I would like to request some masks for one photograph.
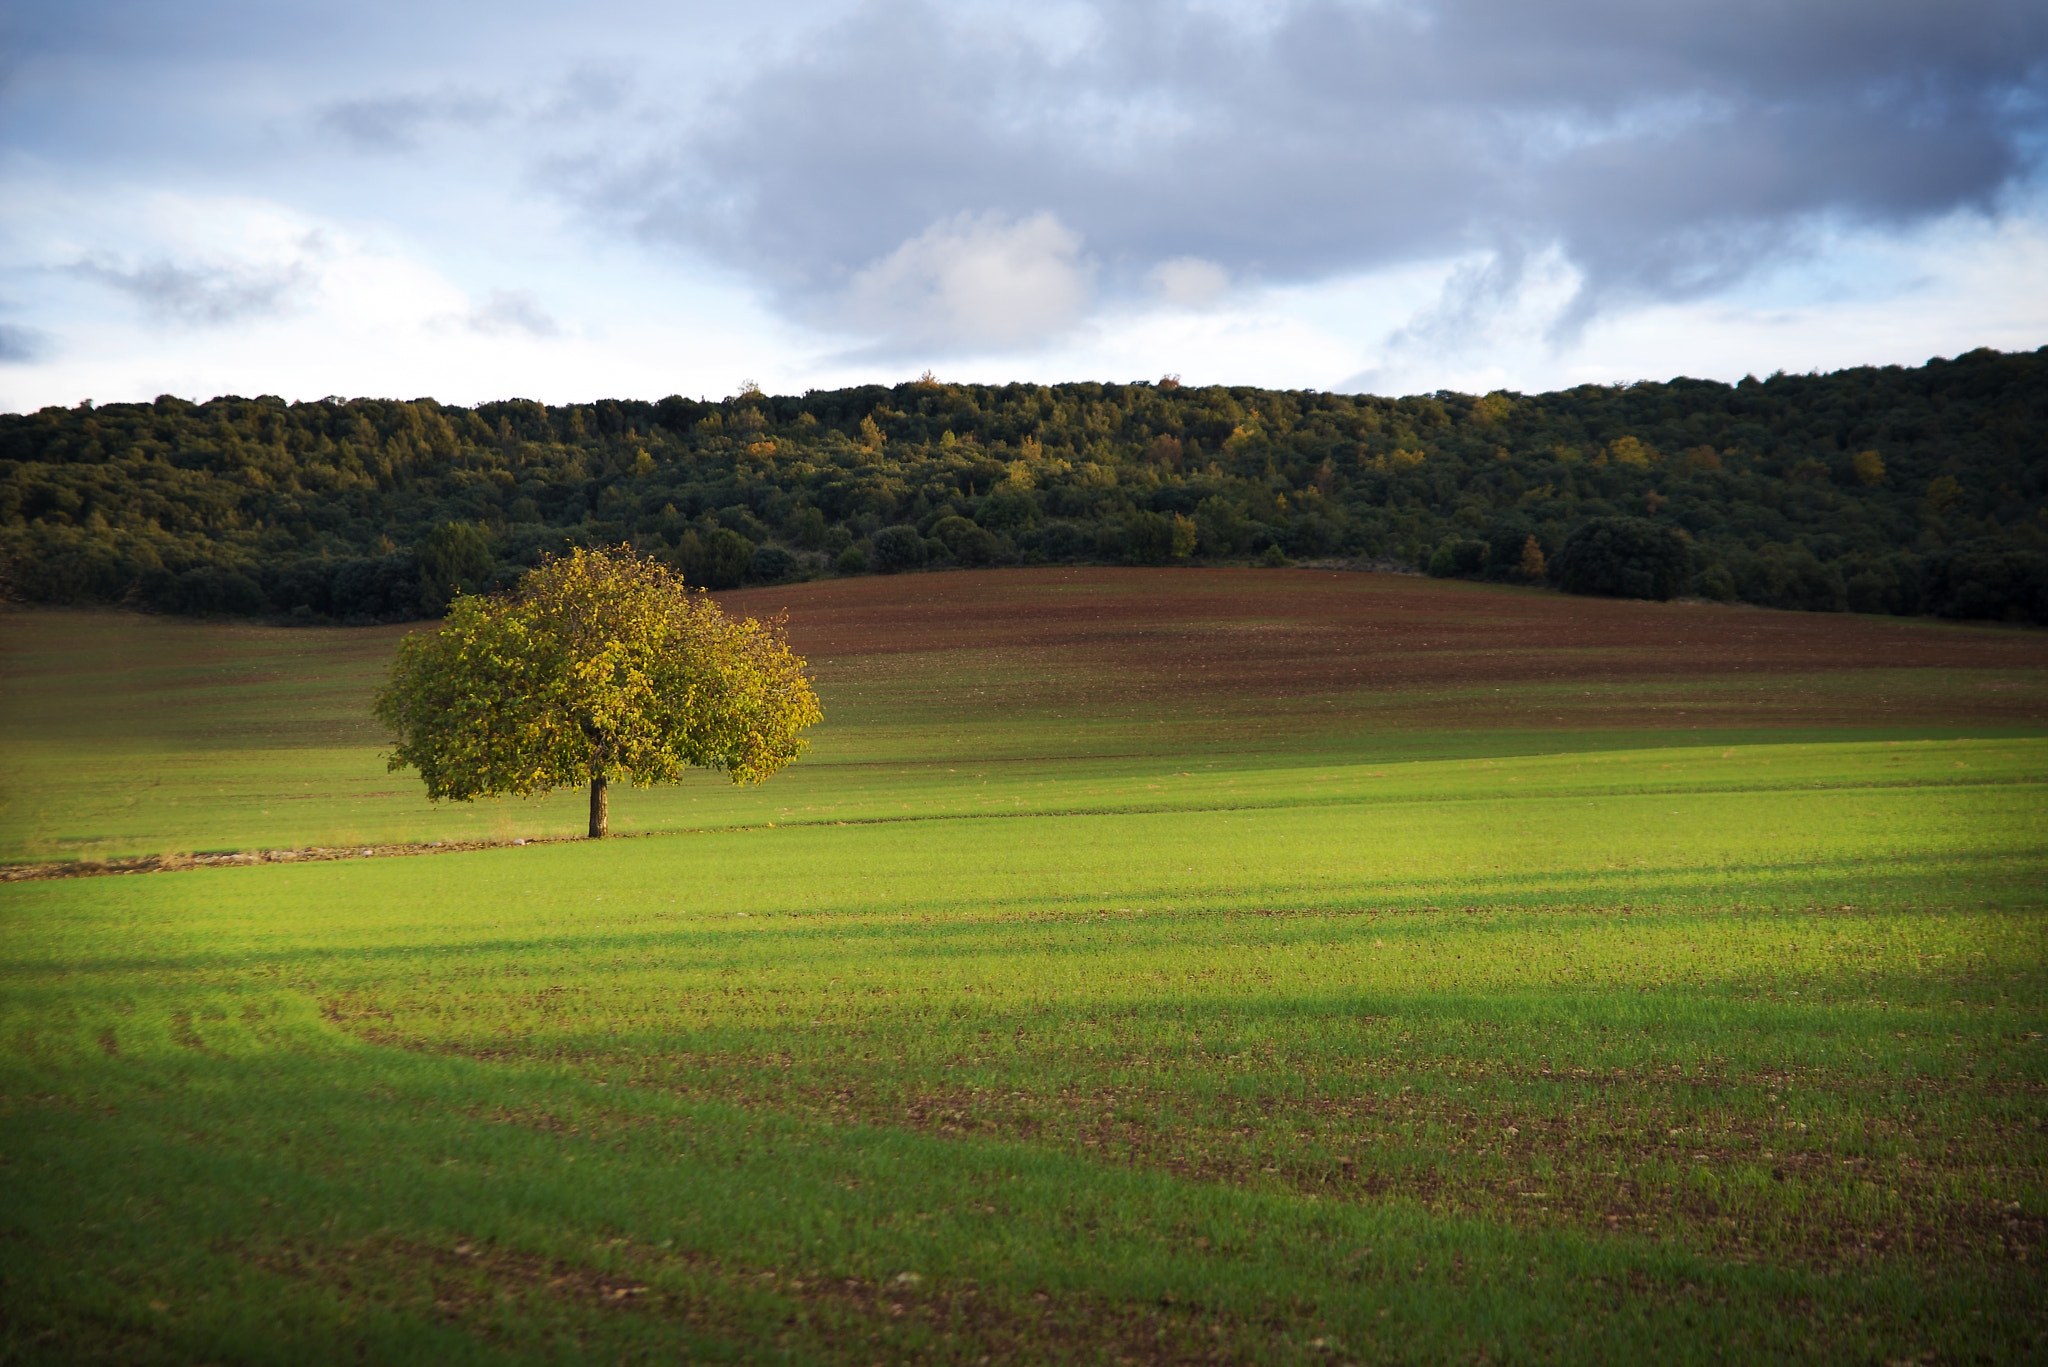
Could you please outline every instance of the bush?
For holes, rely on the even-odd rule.
[[[1689,543],[1676,529],[1643,518],[1614,517],[1593,519],[1574,530],[1551,562],[1551,571],[1566,592],[1657,600],[1669,599],[1685,583],[1692,563]]]
[[[1526,577],[1523,570],[1525,552],[1529,539],[1536,533],[1536,527],[1526,515],[1512,513],[1491,519],[1482,535],[1488,548],[1485,570],[1490,576],[1511,579],[1522,579]],[[1544,555],[1539,538],[1538,555]]]
[[[715,590],[735,588],[743,583],[751,569],[757,548],[756,543],[721,525],[702,535],[695,531],[686,532],[667,559],[690,586]]]
[[[440,524],[420,538],[413,551],[424,580],[448,586],[469,586],[487,579],[495,563],[487,530],[474,522],[460,521]]]
[[[1433,577],[1443,578],[1461,575],[1474,575],[1482,573],[1486,567],[1489,551],[1488,542],[1476,540],[1451,540],[1440,545],[1427,563],[1427,573]]]
[[[343,621],[410,620],[419,615],[421,589],[417,564],[411,554],[401,553],[386,556],[356,558],[339,562],[334,569],[330,593],[330,615]]]
[[[749,569],[749,577],[757,581],[771,582],[789,579],[797,575],[802,569],[802,563],[794,553],[783,547],[770,544],[759,547],[752,556]]]
[[[1198,548],[1205,554],[1215,556],[1235,555],[1244,547],[1247,534],[1246,521],[1239,506],[1222,498],[1212,496],[1202,500],[1195,510],[1195,518],[1199,534]]]
[[[765,543],[769,536],[769,528],[744,505],[733,505],[718,510],[716,517],[721,526],[757,545]]]
[[[964,517],[955,515],[943,518],[933,525],[932,535],[946,547],[948,554],[963,564],[982,565],[992,562],[1000,552],[1001,544],[993,534]]]
[[[327,617],[332,611],[331,592],[335,566],[333,561],[308,559],[289,564],[277,573],[268,594],[272,606],[280,611],[306,616]]]
[[[804,549],[814,551],[823,547],[827,529],[823,514],[818,508],[803,508],[788,521],[791,533]]]
[[[1174,524],[1170,517],[1154,512],[1135,512],[1125,517],[1124,530],[1129,553],[1140,563],[1151,565],[1163,564],[1173,556]]]
[[[875,568],[884,573],[893,573],[922,566],[928,557],[924,540],[913,526],[900,524],[880,529],[872,538]]]
[[[835,562],[836,571],[843,575],[855,575],[865,573],[868,568],[868,559],[858,546],[849,545],[839,552]]]
[[[1731,558],[1731,567],[1738,594],[1743,600],[1757,605],[1794,610],[1821,611],[1844,611],[1848,605],[1846,587],[1838,570],[1820,561],[1807,546],[1767,544],[1749,555]]]
[[[1011,488],[999,488],[985,499],[975,515],[975,521],[984,527],[996,532],[1014,532],[1038,522],[1039,516],[1037,502],[1030,494]]]
[[[0,562],[11,575],[12,583],[7,585],[32,601],[57,602],[105,601],[119,596],[130,577],[110,547],[86,542],[70,527],[46,538],[38,553],[15,556],[0,550]],[[154,603],[177,611],[176,579],[158,565],[148,592]]]
[[[1046,523],[1027,539],[1026,543],[1048,561],[1069,561],[1086,557],[1090,548],[1090,537],[1080,526],[1068,520],[1055,520]]]
[[[252,615],[262,612],[266,606],[265,596],[255,581],[240,573],[213,566],[202,566],[185,572],[178,577],[176,593],[177,611],[194,615]]]
[[[1714,565],[1697,575],[1693,581],[1692,590],[1695,595],[1717,601],[1728,602],[1735,600],[1739,594],[1733,579],[1726,566]]]
[[[2048,623],[2048,556],[2040,551],[1977,541],[1926,558],[1925,608],[1943,617],[2002,619]]]
[[[1911,615],[1919,611],[1922,599],[1922,576],[1920,558],[1907,552],[1888,556],[1864,555],[1845,557],[1843,567],[1847,603],[1850,610],[1859,613],[1888,613],[1896,615]]]
[[[1343,540],[1343,529],[1323,513],[1309,513],[1301,517],[1293,529],[1295,548],[1298,554],[1311,557],[1327,555],[1340,546]]]

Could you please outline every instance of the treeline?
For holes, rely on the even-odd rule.
[[[516,399],[466,409],[419,400],[173,399],[0,416],[0,569],[13,596],[48,603],[128,603],[183,613],[273,614],[306,620],[387,621],[439,614],[453,593],[508,582],[549,549],[630,541],[706,587],[958,564],[1363,561],[1647,598],[1689,594],[1788,608],[2048,621],[2048,347],[2034,353],[1973,352],[1950,361],[1722,383],[1684,379],[1526,395],[1371,397],[1158,383],[976,386],[934,380],[775,397],[753,390],[712,404],[679,397],[556,407]]]

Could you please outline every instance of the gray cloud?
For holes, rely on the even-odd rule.
[[[29,364],[43,359],[50,349],[50,339],[41,331],[19,325],[0,323],[0,364]]]
[[[456,92],[433,94],[408,94],[352,99],[330,103],[319,110],[314,121],[323,131],[337,135],[360,151],[378,153],[404,152],[417,148],[430,128],[436,124],[472,127],[488,124],[503,113],[502,103],[490,97]]]
[[[1478,334],[1495,316],[1514,303],[1524,279],[1527,263],[1524,252],[1512,244],[1476,262],[1459,266],[1446,283],[1439,301],[1386,339],[1390,352],[1415,348],[1435,352],[1454,350],[1464,339]]]
[[[1519,261],[1555,249],[1580,273],[1582,292],[1557,321],[1561,336],[1617,302],[1707,295],[1794,249],[1823,222],[1906,225],[1960,209],[1995,211],[2004,193],[2036,173],[2048,121],[2048,10],[2033,0],[1663,0],[1426,0],[1405,6],[1298,0],[1262,10],[1256,25],[1160,0],[1102,0],[1085,10],[1076,41],[1048,42],[1024,20],[882,0],[738,81],[689,130],[649,156],[596,150],[581,163],[574,194],[650,238],[688,245],[767,280],[794,313],[842,318],[852,298],[872,326],[892,327],[877,289],[903,255],[964,218],[1019,224],[1047,216],[1075,236],[1105,289],[1138,291],[1164,262],[1212,262],[1223,278],[1286,281],[1467,252],[1494,254],[1490,276],[1460,282],[1419,328],[1444,337],[1471,323],[1489,296],[1519,289]]]
[[[106,258],[91,258],[70,267],[72,274],[103,284],[137,301],[155,318],[198,326],[222,325],[282,311],[312,276],[305,261],[263,266],[184,265],[165,258],[126,267]]]
[[[476,306],[461,320],[468,329],[487,335],[502,335],[518,332],[545,339],[560,336],[561,328],[557,321],[543,310],[531,293],[523,291],[492,290],[483,303]]]

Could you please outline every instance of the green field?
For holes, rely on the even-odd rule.
[[[1476,666],[1457,685],[1158,697],[1144,679],[972,642],[944,650],[815,660],[827,715],[812,757],[756,791],[704,782],[613,798],[628,839],[0,885],[0,1362],[1234,1362],[2039,1361],[2048,1349],[2040,1244],[2048,1225],[2047,726],[1969,715],[1986,690],[2039,690],[2040,670],[1876,669],[1735,683],[1714,677],[1501,685]],[[210,626],[99,613],[8,617],[2,857],[18,860],[558,835],[581,824],[576,800],[434,809],[383,766],[362,708],[395,635]],[[1870,723],[1803,722],[1791,702],[1869,698]]]

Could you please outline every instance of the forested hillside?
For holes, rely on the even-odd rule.
[[[51,603],[125,602],[178,612],[263,614],[353,622],[438,614],[454,590],[505,582],[549,548],[630,540],[707,586],[954,564],[1351,559],[1642,597],[1687,593],[1780,607],[2048,621],[2048,352],[1974,352],[1947,362],[1724,383],[1682,379],[1536,395],[1442,393],[1397,399],[1157,383],[976,386],[934,380],[778,397],[752,390],[719,402],[614,400],[561,408],[516,399],[465,409],[417,400],[173,399],[0,416],[0,553],[13,597]]]

